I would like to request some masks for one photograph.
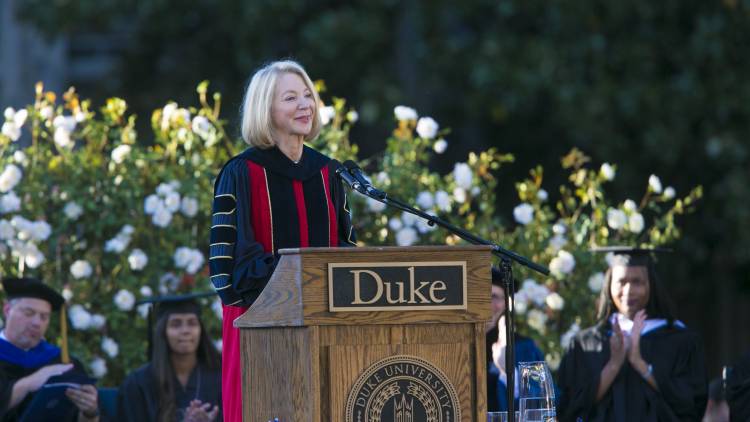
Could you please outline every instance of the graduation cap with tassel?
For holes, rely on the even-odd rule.
[[[67,317],[66,313],[65,300],[62,295],[36,278],[26,278],[4,278],[2,284],[8,300],[24,298],[34,298],[46,301],[50,304],[53,311],[60,311],[61,352],[61,363],[70,363],[70,359],[67,336]]]

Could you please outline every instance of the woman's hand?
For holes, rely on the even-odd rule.
[[[645,310],[641,310],[636,313],[630,337],[630,346],[627,355],[628,360],[631,365],[642,373],[647,369],[647,365],[643,360],[640,349],[640,343],[641,333],[644,327],[647,316]]]
[[[506,347],[507,343],[506,338],[506,330],[504,316],[501,316],[498,321],[498,337],[496,342],[492,344],[492,358],[495,365],[497,367],[500,369],[501,374],[505,374],[505,365]]]
[[[191,401],[185,412],[184,422],[211,422],[215,420],[218,415],[219,409],[218,405],[212,406],[211,403],[204,403],[200,400],[195,399]]]
[[[613,331],[609,340],[610,346],[610,354],[609,365],[614,369],[620,370],[625,360],[628,350],[628,341],[621,329],[618,321],[615,319],[613,326]]]

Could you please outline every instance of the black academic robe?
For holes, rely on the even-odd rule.
[[[158,382],[150,362],[129,374],[121,386],[118,394],[117,421],[124,422],[145,422],[158,421],[159,401]],[[176,421],[182,421],[185,409],[194,399],[220,406],[221,402],[221,375],[219,369],[210,370],[198,364],[191,374],[184,388],[175,377],[173,381],[175,386]],[[221,411],[216,420],[221,422],[222,418]]]
[[[44,366],[61,363],[60,349],[55,346],[43,341],[33,349],[26,351],[21,350],[4,340],[0,339],[0,421],[5,422],[15,421],[19,419],[33,399],[34,393],[28,394],[20,404],[12,408],[8,408],[14,384],[20,379],[32,374]],[[56,417],[56,422],[77,421],[78,409],[74,408],[70,413]],[[67,374],[86,374],[85,370],[79,361],[72,359],[74,366]]]
[[[642,422],[700,421],[704,413],[707,400],[707,381],[703,351],[697,335],[688,329],[672,326],[664,326],[641,336],[641,353],[645,361],[652,365],[654,377],[658,386],[658,391],[652,388],[626,360],[611,387],[600,401],[596,403],[596,395],[601,372],[610,357],[609,339],[611,327],[607,324],[583,330],[575,337],[562,360],[558,373],[560,394],[559,416],[561,422],[582,420],[588,422],[614,421],[619,422],[637,421]]]
[[[743,422],[750,421],[750,353],[748,353],[738,362],[733,366],[727,381],[727,389],[726,393],[727,401],[730,407],[730,420],[734,422]]]

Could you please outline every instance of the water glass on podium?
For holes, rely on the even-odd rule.
[[[546,362],[540,361],[538,362],[521,362],[518,364],[519,368],[519,400],[520,422],[556,422],[555,397],[555,392],[552,377]]]

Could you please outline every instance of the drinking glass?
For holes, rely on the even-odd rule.
[[[550,372],[546,362],[539,361],[537,362],[522,362],[518,363],[520,380],[519,402],[520,418],[521,422],[556,422],[555,397],[554,386]]]

